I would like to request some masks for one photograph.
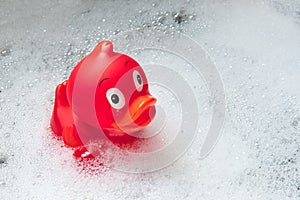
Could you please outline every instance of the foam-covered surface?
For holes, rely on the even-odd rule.
[[[300,4],[296,1],[199,1],[168,2],[152,1],[147,3],[140,1],[111,1],[111,2],[71,0],[59,1],[16,1],[0,0],[0,156],[0,199],[206,199],[300,199],[300,107],[299,103],[300,93]],[[54,138],[49,128],[55,86],[67,77],[77,62],[89,52],[97,42],[111,37],[129,29],[152,29],[158,29],[170,34],[175,30],[189,35],[207,50],[214,61],[223,81],[226,95],[226,117],[222,136],[213,152],[204,160],[199,159],[200,150],[196,140],[186,154],[171,166],[157,172],[142,174],[128,174],[109,169],[95,169],[91,171],[84,171],[72,157],[72,150],[64,147],[62,142]],[[121,52],[123,47],[117,47]]]

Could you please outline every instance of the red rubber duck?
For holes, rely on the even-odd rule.
[[[91,141],[104,139],[120,146],[134,143],[138,138],[139,131],[146,127],[153,119],[156,112],[155,107],[156,99],[150,95],[148,88],[148,83],[144,71],[136,61],[127,55],[119,53],[113,51],[113,44],[109,41],[102,41],[95,47],[93,51],[79,62],[71,73],[69,79],[60,84],[56,87],[55,100],[53,112],[50,124],[52,129],[57,136],[62,136],[63,140],[66,145],[75,149],[74,157],[94,157],[85,147]]]

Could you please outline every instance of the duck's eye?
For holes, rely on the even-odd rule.
[[[138,71],[134,70],[133,73],[133,79],[135,86],[138,91],[141,91],[143,87],[143,81],[141,76]]]
[[[114,93],[111,97],[112,104],[113,103],[115,104],[119,103],[119,96],[115,94]]]
[[[116,109],[121,109],[125,104],[125,100],[124,96],[121,91],[117,88],[110,88],[106,93],[106,97],[112,107]]]

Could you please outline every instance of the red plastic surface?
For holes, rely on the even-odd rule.
[[[84,147],[86,141],[102,138],[100,133],[104,133],[109,141],[117,145],[129,144],[139,139],[133,134],[136,134],[150,123],[155,115],[155,107],[156,99],[149,94],[148,87],[148,82],[143,70],[137,62],[130,57],[126,55],[114,52],[112,43],[109,41],[102,41],[97,45],[93,51],[78,63],[70,75],[69,79],[60,84],[56,87],[54,108],[50,124],[55,134],[62,137],[66,145],[77,149],[73,155],[77,157],[92,157]],[[82,124],[90,128],[78,127]],[[95,131],[81,131],[91,129]]]

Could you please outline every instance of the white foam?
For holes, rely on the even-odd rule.
[[[63,2],[34,0],[25,2],[0,1],[0,51],[10,49],[0,55],[0,164],[0,199],[206,199],[299,199],[300,193],[299,171],[300,167],[299,145],[300,109],[299,105],[300,49],[299,2],[290,0],[285,2],[277,1],[187,1],[176,3],[153,1],[148,3],[120,1],[104,2],[67,0]],[[181,31],[191,36],[207,50],[216,64],[224,83],[227,103],[226,121],[221,139],[211,155],[204,160],[199,159],[200,149],[197,145],[201,141],[201,137],[197,138],[186,154],[170,167],[156,172],[144,174],[128,174],[96,167],[91,171],[84,171],[72,157],[72,150],[63,146],[63,142],[54,138],[49,128],[55,86],[67,77],[77,62],[92,49],[97,42],[110,36],[131,28],[145,29],[154,27],[169,34],[173,31]],[[121,51],[127,47],[115,47]]]

